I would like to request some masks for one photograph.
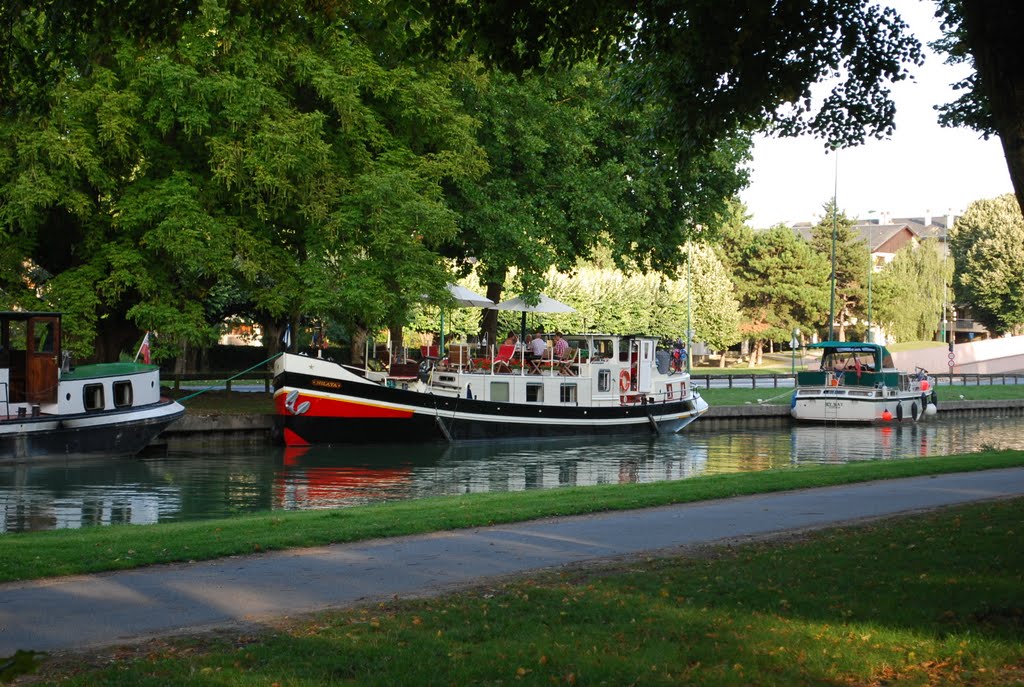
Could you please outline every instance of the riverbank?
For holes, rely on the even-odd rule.
[[[1023,556],[1015,538],[1024,522],[1024,471],[1014,469],[860,484],[578,518],[563,518],[413,537],[110,574],[3,586],[7,623],[0,635],[0,656],[18,649],[45,662],[40,681],[72,685],[216,682],[221,685],[358,683],[363,684],[697,684],[717,686],[815,684],[1007,684],[1019,678],[1022,652],[1014,613],[1024,602],[1017,580]],[[990,502],[927,513],[932,509],[985,500]]]

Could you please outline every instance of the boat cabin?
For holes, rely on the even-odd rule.
[[[529,356],[523,347],[504,345],[483,357],[474,357],[465,344],[454,344],[449,347],[449,356],[438,361],[429,375],[423,375],[421,390],[439,394],[493,401],[521,403],[554,403],[574,405],[612,406],[678,398],[687,394],[687,380],[681,378],[665,378],[655,381],[658,338],[648,336],[585,333],[563,335],[568,345],[567,356],[555,358],[550,342],[546,353],[540,357]],[[414,379],[391,372],[383,382],[389,386],[405,389],[415,388]]]
[[[35,312],[5,311],[0,313],[0,404],[40,404],[56,402],[61,356],[61,314],[53,312]]]
[[[839,342],[828,341],[808,346],[809,349],[819,349],[822,353],[820,368],[814,371],[798,371],[797,380],[799,386],[871,386],[882,385],[894,388],[900,384],[900,374],[895,368],[890,352],[883,345],[864,342]]]

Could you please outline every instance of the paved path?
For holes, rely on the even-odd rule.
[[[0,658],[21,649],[43,651],[109,645],[202,628],[259,624],[261,620],[400,596],[433,593],[481,582],[486,579],[593,560],[741,537],[750,537],[987,499],[1024,495],[1023,468],[916,478],[745,497],[644,510],[555,519],[225,559],[194,564],[159,566],[140,570],[0,585]]]

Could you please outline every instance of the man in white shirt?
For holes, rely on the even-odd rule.
[[[532,355],[538,358],[542,357],[546,351],[547,345],[545,341],[541,337],[540,333],[538,332],[534,334],[533,338],[529,343],[529,350]]]

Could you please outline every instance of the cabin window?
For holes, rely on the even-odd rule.
[[[528,383],[526,387],[526,402],[540,403],[544,401],[543,385],[539,383]]]
[[[611,389],[611,371],[608,369],[600,369],[598,373],[598,392],[609,392]]]
[[[509,382],[496,382],[492,381],[490,389],[490,400],[500,402],[510,402],[509,387]]]
[[[102,384],[90,384],[83,387],[83,397],[84,407],[86,411],[104,410],[104,392]]]
[[[593,342],[593,349],[591,357],[595,359],[608,359],[612,357],[613,353],[613,345],[611,340],[607,339],[595,339]]]
[[[573,383],[564,383],[560,385],[560,403],[577,403],[577,384]]]
[[[8,349],[14,351],[25,351],[27,344],[27,322],[23,321],[9,322],[9,328]]]
[[[54,322],[49,320],[38,320],[33,323],[34,349],[35,353],[48,353],[54,351]]]
[[[114,404],[116,408],[129,407],[133,405],[133,391],[131,381],[121,381],[119,382],[114,382],[113,386]]]

